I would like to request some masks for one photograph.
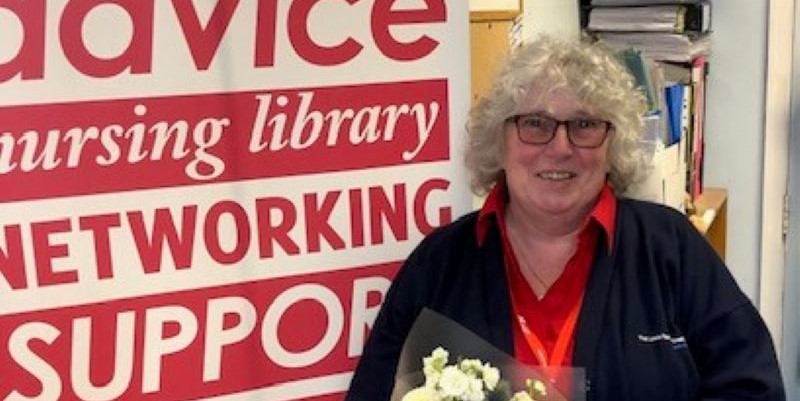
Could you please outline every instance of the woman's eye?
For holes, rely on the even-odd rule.
[[[523,125],[526,126],[536,128],[541,127],[543,123],[541,119],[539,118],[528,118],[523,120]]]

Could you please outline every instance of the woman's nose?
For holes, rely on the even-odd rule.
[[[553,139],[547,144],[547,148],[550,152],[558,154],[572,153],[573,147],[570,141],[568,136],[568,132],[566,124],[559,124],[556,128]]]

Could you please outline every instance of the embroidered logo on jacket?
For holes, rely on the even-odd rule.
[[[666,333],[661,333],[659,334],[651,335],[647,335],[639,334],[638,337],[639,341],[646,343],[650,343],[669,342],[674,350],[684,349],[688,347],[686,340],[684,336],[676,336],[674,337]]]

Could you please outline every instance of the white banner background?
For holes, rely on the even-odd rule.
[[[0,400],[126,399],[145,400],[201,399],[248,400],[340,399],[386,285],[400,262],[429,229],[467,212],[471,202],[460,158],[466,113],[469,106],[467,2],[436,0],[252,0],[232,1],[194,0],[0,0],[0,187],[5,194],[0,203]],[[271,154],[246,154],[253,122],[235,120],[252,114],[257,98],[238,94],[317,90],[322,114],[351,107],[364,118],[350,116],[350,130],[338,133],[342,141],[372,128],[387,133],[386,109],[396,100],[380,89],[367,98],[336,98],[336,91],[378,85],[401,90],[416,82],[443,82],[443,94],[409,93],[409,104],[425,98],[432,138],[416,157],[401,162],[388,143],[362,143],[336,159],[336,144],[309,150],[271,170]],[[184,173],[185,164],[155,159],[153,130],[145,132],[143,158],[133,161],[134,135],[122,121],[142,122],[146,131],[161,121],[174,125],[182,114],[189,123],[202,118],[201,108],[218,101],[218,110],[238,131],[223,130],[220,144],[206,149],[225,164],[225,176],[192,181]],[[356,50],[328,64],[307,60],[314,49],[299,50],[304,34],[319,47],[335,47],[349,40]],[[409,109],[395,108],[411,120],[397,128],[394,140],[413,145],[424,128]],[[386,54],[390,42],[409,43],[426,40],[430,48],[404,61]],[[120,130],[107,132],[124,156],[104,166],[98,161],[114,148],[102,141],[102,128],[119,120]],[[286,111],[286,121],[309,138],[312,120],[299,118],[296,108]],[[286,235],[296,247],[287,250],[276,231],[289,211],[296,215]],[[381,7],[396,21],[382,40],[374,38],[381,25]],[[101,70],[120,60],[149,65],[145,72],[129,68]],[[259,199],[271,202],[270,223],[257,219]],[[175,253],[191,242],[189,258],[177,262]],[[132,116],[128,103],[145,105],[148,112]],[[225,103],[229,93],[250,103]],[[320,131],[332,133],[332,113]],[[77,64],[71,59],[83,49],[89,52]],[[190,29],[194,8],[200,31]],[[188,139],[212,133],[189,131]],[[152,6],[152,20],[139,18]],[[187,209],[194,223],[184,226]],[[206,23],[218,11],[217,25]],[[167,234],[153,236],[154,225]],[[175,130],[167,141],[179,141]],[[434,17],[443,5],[444,18]],[[146,273],[145,264],[159,267]],[[264,256],[266,242],[273,254]]]

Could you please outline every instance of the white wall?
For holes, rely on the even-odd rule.
[[[558,0],[524,0],[523,7],[522,35],[523,39],[530,38],[540,33],[546,33],[550,35],[577,39],[580,36],[579,9],[577,0],[572,1]]]
[[[705,185],[725,187],[729,192],[726,261],[743,290],[755,303],[759,302],[762,185],[763,139],[765,112],[766,50],[768,1],[747,0],[712,0],[712,51],[709,68],[706,117]]]
[[[787,191],[789,164],[789,141],[791,129],[791,93],[794,14],[794,0],[773,0],[769,2],[767,71],[765,109],[762,203],[762,230],[760,254],[760,286],[759,307],[779,349],[783,338],[782,328],[783,312],[783,295],[782,290],[784,281],[785,249],[783,239],[783,219],[784,197]]]

